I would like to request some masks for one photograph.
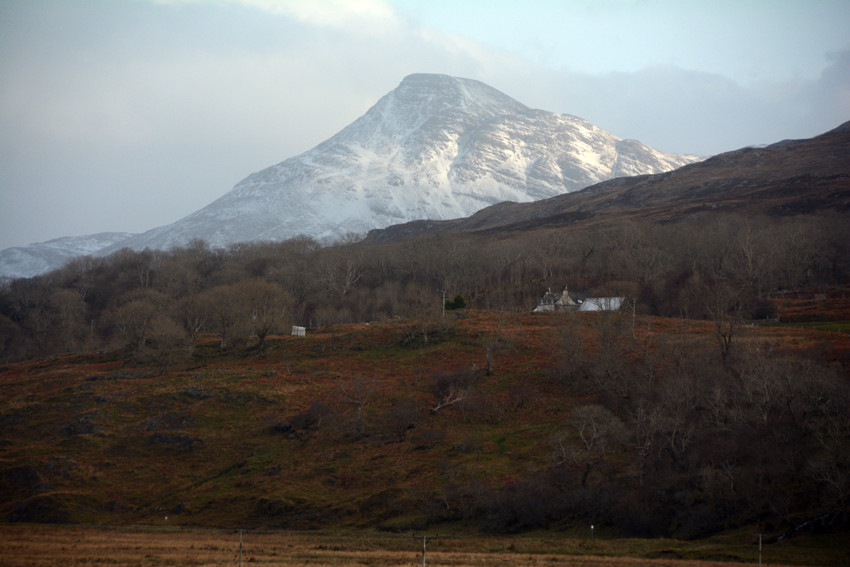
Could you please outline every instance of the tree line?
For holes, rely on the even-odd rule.
[[[200,241],[167,251],[133,251],[126,248],[106,258],[82,257],[47,275],[5,282],[0,290],[0,350],[5,361],[92,349],[124,348],[140,358],[165,365],[191,351],[199,332],[218,335],[222,349],[262,349],[267,335],[287,331],[291,324],[313,327],[331,324],[403,318],[421,319],[435,316],[443,307],[443,296],[460,297],[472,308],[514,311],[530,311],[546,289],[560,290],[566,285],[587,295],[627,297],[641,313],[723,321],[770,316],[770,304],[760,301],[767,293],[807,286],[826,286],[846,283],[850,274],[850,225],[842,215],[747,218],[729,213],[718,213],[672,223],[629,221],[583,229],[564,228],[509,235],[448,234],[395,243],[379,244],[353,240],[326,245],[304,236],[277,243],[240,244],[215,249]]]

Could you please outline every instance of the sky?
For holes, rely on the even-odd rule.
[[[480,80],[529,106],[584,118],[622,138],[634,138],[663,151],[706,155],[825,132],[850,119],[850,0],[82,0],[0,0],[0,249],[62,237],[110,231],[140,232],[173,222],[214,201],[248,175],[302,153],[346,127],[412,72],[441,73]]]

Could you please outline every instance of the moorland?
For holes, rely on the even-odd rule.
[[[42,318],[7,319],[19,328],[45,321],[39,342],[24,343],[27,332],[7,336],[6,345],[48,351],[16,357],[11,347],[0,371],[3,519],[14,524],[41,524],[194,528],[410,534],[423,531],[505,538],[544,532],[565,541],[594,524],[600,538],[728,542],[712,553],[679,557],[746,559],[759,532],[787,563],[842,564],[847,533],[850,389],[848,385],[850,300],[847,289],[819,261],[834,267],[840,256],[812,255],[806,266],[771,271],[765,255],[759,278],[801,277],[783,290],[771,279],[731,279],[743,264],[728,252],[701,261],[717,270],[709,278],[699,265],[687,278],[671,269],[642,285],[617,271],[636,264],[604,262],[574,246],[576,264],[569,270],[532,254],[506,255],[502,246],[525,251],[520,240],[474,245],[475,254],[439,236],[432,250],[419,241],[416,255],[398,252],[411,244],[389,245],[373,257],[353,244],[304,249],[305,241],[218,251],[200,247],[161,255],[129,252],[36,279],[15,281],[5,289],[6,307],[27,297],[44,298]],[[618,295],[626,300],[617,312],[532,312],[538,294],[555,281],[568,281],[575,297]],[[808,219],[752,221],[732,217],[721,220],[775,250],[808,254],[801,230],[787,248],[776,248],[779,233]],[[470,283],[444,305],[442,292],[415,281],[414,273],[428,274],[428,257]],[[322,279],[322,289],[307,301],[284,283]],[[85,307],[75,325],[56,298],[79,297]],[[494,271],[462,269],[474,257],[512,262]],[[388,311],[365,322],[334,322],[382,305]],[[403,283],[368,275],[379,267],[405,274]],[[652,233],[669,227],[631,227],[645,244]],[[288,335],[291,322],[308,326],[306,337]],[[820,218],[819,234],[842,233]],[[381,294],[394,284],[396,308]],[[693,238],[711,250],[718,240]],[[307,262],[282,254],[295,248]],[[590,244],[605,250],[601,233]],[[274,280],[279,269],[294,277]],[[200,325],[192,330],[191,306]],[[657,237],[657,251],[670,239]]]
[[[753,562],[759,533],[775,564],[847,565],[850,470],[850,229],[846,214],[848,127],[814,139],[728,154],[660,176],[611,182],[544,203],[497,206],[459,223],[419,223],[327,245],[305,237],[277,243],[247,243],[216,250],[199,241],[164,252],[123,250],[105,258],[82,257],[47,275],[5,282],[0,288],[0,521],[4,522],[4,558],[23,554],[33,537],[95,542],[107,527],[117,540],[133,542],[139,533],[178,538],[189,547],[220,534],[230,545],[236,529],[273,538],[290,533],[289,543],[314,551],[407,551],[411,533],[450,535],[441,551],[546,554],[562,562],[567,555],[607,555]],[[618,310],[585,312],[571,308],[532,313],[542,296],[564,292],[576,302],[617,297]],[[608,551],[585,547],[590,524],[595,542]],[[323,537],[340,538],[345,544],[315,543]],[[292,325],[306,328],[306,336],[291,336]]]

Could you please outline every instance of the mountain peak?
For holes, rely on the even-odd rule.
[[[379,151],[398,144],[410,159],[417,160],[418,149],[436,136],[441,139],[440,131],[452,137],[483,121],[498,116],[527,113],[529,108],[501,92],[479,81],[438,74],[408,74],[395,89],[384,96],[360,118],[327,142],[353,144]]]
[[[493,112],[504,111],[518,112],[529,108],[496,89],[476,80],[437,74],[418,73],[406,76],[392,93],[396,98],[411,103],[442,104],[446,106],[456,106],[465,107],[469,106],[486,108]]]
[[[564,194],[613,177],[663,172],[700,159],[657,151],[636,141],[624,141],[580,118],[532,109],[480,81],[437,74],[410,74],[358,119],[318,146],[247,177],[221,198],[173,224],[148,231],[100,252],[107,254],[120,247],[166,249],[201,238],[214,247],[249,241],[281,240],[300,235],[329,240],[418,219],[439,220],[468,216],[485,207],[503,201],[525,202]]]

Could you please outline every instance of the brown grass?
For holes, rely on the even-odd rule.
[[[127,526],[159,523],[169,513],[172,532],[0,526],[0,565],[229,565],[239,544],[234,532],[176,531],[172,528],[241,527],[268,529],[361,529],[371,525],[403,530],[427,524],[427,504],[436,501],[448,477],[459,483],[480,479],[498,486],[548,464],[547,438],[583,394],[569,392],[545,373],[553,364],[564,317],[468,311],[454,321],[453,334],[422,348],[400,347],[395,322],[327,327],[302,338],[274,337],[263,355],[220,355],[214,342],[199,346],[196,361],[162,374],[99,354],[65,355],[0,367],[0,472],[7,471],[4,497],[0,499],[0,521],[11,521],[22,505],[42,513],[17,520]],[[586,554],[671,559],[693,558],[756,559],[751,541],[700,553],[657,542],[628,546],[608,542],[588,551],[559,533],[547,544],[529,544],[530,539],[454,539],[434,542],[434,565],[603,565],[602,559],[572,559]],[[418,548],[409,537],[394,535],[344,536],[345,544],[333,542],[337,535],[250,533],[254,562],[277,565],[418,565]],[[341,383],[359,374],[377,381],[379,394],[368,406],[372,439],[352,439],[346,424],[303,432],[293,439],[272,431],[272,425],[306,410],[318,399],[347,412],[337,399]],[[775,352],[837,361],[850,369],[850,334],[794,327],[745,326],[735,340],[740,345],[769,343]],[[467,418],[455,407],[431,414],[430,375],[477,367],[477,388],[506,411],[499,419]],[[637,316],[635,339],[649,350],[687,345],[716,352],[711,322]],[[445,434],[426,448],[381,432],[379,418],[397,398],[416,400],[416,430]],[[830,551],[820,559],[807,549],[774,557],[787,563],[840,565],[847,554],[833,545],[822,544]],[[596,348],[599,329],[592,314],[575,320],[587,348]],[[493,376],[485,376],[484,344],[495,336],[504,343],[496,355]],[[178,443],[154,442],[157,437],[200,441],[186,449]]]
[[[239,560],[239,534],[234,531],[142,529],[121,529],[8,525],[0,527],[0,564],[9,567],[40,566],[110,566],[114,567],[179,565],[184,567],[237,565]],[[267,533],[250,532],[243,535],[242,564],[249,565],[336,567],[359,566],[421,566],[421,541],[406,536],[352,532],[348,533]],[[598,545],[601,553],[609,550],[605,542],[579,544],[587,554],[581,555],[554,552],[541,552],[537,547],[552,543],[530,539],[519,544],[507,538],[476,538],[435,539],[429,543],[426,564],[461,567],[484,567],[507,565],[519,567],[534,566],[699,567],[732,567],[746,563],[649,558],[615,557],[593,554],[592,545]],[[675,557],[676,550],[668,550]]]

